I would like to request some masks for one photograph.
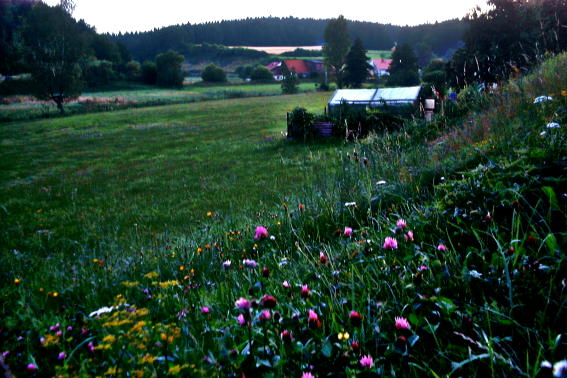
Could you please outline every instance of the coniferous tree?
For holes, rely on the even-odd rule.
[[[324,35],[325,44],[323,46],[323,52],[326,65],[335,76],[337,87],[342,88],[344,84],[344,70],[347,56],[350,46],[350,40],[348,35],[347,22],[345,18],[341,15],[336,19],[330,20],[325,28]]]
[[[369,74],[369,70],[373,67],[369,63],[369,59],[366,54],[367,52],[362,43],[361,39],[357,37],[349,52],[346,57],[345,78],[345,84],[353,88],[360,88],[362,83],[366,80]]]
[[[392,55],[392,63],[389,69],[388,85],[393,86],[409,86],[418,85],[420,82],[418,68],[418,60],[412,48],[407,44],[403,44],[402,46],[397,46]]]

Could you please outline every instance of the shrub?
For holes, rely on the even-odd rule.
[[[143,83],[150,85],[156,85],[157,81],[157,67],[155,63],[151,61],[145,61],[142,66],[141,69],[141,79]]]
[[[202,80],[206,82],[226,82],[227,80],[226,74],[222,68],[214,64],[210,64],[205,67],[205,68],[201,75]]]
[[[183,85],[184,75],[181,69],[181,65],[185,60],[184,56],[173,50],[169,50],[168,52],[157,55],[156,59],[157,79],[157,85],[164,87],[175,87],[179,88]]]
[[[250,75],[250,79],[254,81],[272,81],[275,79],[274,78],[270,70],[263,66],[258,65],[251,71]]]

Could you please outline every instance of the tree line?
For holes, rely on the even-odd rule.
[[[237,20],[168,26],[150,31],[111,35],[113,39],[126,45],[136,59],[143,60],[153,58],[157,53],[172,49],[183,52],[193,44],[214,44],[228,46],[295,46],[320,45],[324,42],[323,34],[329,19],[303,19],[291,17],[284,18],[270,17]],[[466,28],[465,22],[455,19],[439,23],[414,26],[404,26],[356,21],[347,21],[350,33],[355,38],[359,37],[366,48],[383,50],[392,48],[396,43],[408,43],[415,47],[419,53],[447,56],[458,47]]]

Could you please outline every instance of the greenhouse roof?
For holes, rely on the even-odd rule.
[[[383,102],[389,103],[388,102],[400,104],[410,104],[417,100],[422,86],[415,86],[413,87],[381,88],[379,89],[341,89],[336,91],[329,102],[329,105],[340,105],[342,101],[351,104],[361,104],[365,103],[369,104],[377,104]]]

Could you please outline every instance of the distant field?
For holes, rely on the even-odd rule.
[[[273,46],[269,47],[247,46],[229,46],[232,47],[237,47],[246,48],[258,51],[263,51],[269,54],[277,55],[286,52],[294,51],[295,49],[300,48],[307,50],[313,50],[317,51],[322,49],[321,45],[316,46]]]
[[[161,104],[170,104],[244,97],[263,96],[272,96],[281,94],[281,83],[271,83],[269,84],[237,84],[209,85],[187,85],[180,89],[163,89],[150,86],[139,85],[132,89],[125,89],[91,92],[81,94],[82,103],[73,102],[67,105],[67,112],[84,112],[91,108],[103,106],[118,108],[133,105],[139,106]],[[16,98],[14,103],[9,105],[0,105],[0,121],[20,120],[43,116],[56,115],[57,111],[55,104],[33,101],[25,97],[23,98]],[[299,92],[316,91],[315,83],[300,83]]]
[[[330,93],[311,93],[305,94],[228,100],[135,109],[0,125],[1,160],[0,209],[10,215],[0,220],[0,240],[6,249],[26,249],[26,243],[33,241],[39,230],[48,230],[60,240],[95,240],[111,235],[119,239],[138,232],[146,236],[161,232],[186,232],[208,220],[205,214],[209,211],[220,217],[254,216],[256,212],[272,208],[295,188],[315,180],[323,168],[333,163],[332,156],[337,147],[330,145],[305,146],[286,142],[284,138],[286,112],[297,106],[304,106],[313,111],[322,111]]]
[[[386,59],[391,58],[391,53],[393,53],[389,50],[368,50],[367,52],[367,56],[371,59],[378,59],[382,58]],[[297,59],[324,59],[323,55],[321,54],[320,56],[312,57],[305,57],[299,56],[295,57],[283,56],[278,56],[274,58],[281,59],[288,59],[292,58]],[[289,51],[293,51],[296,49],[291,49],[293,50],[289,50]],[[277,53],[281,55],[282,52]]]

